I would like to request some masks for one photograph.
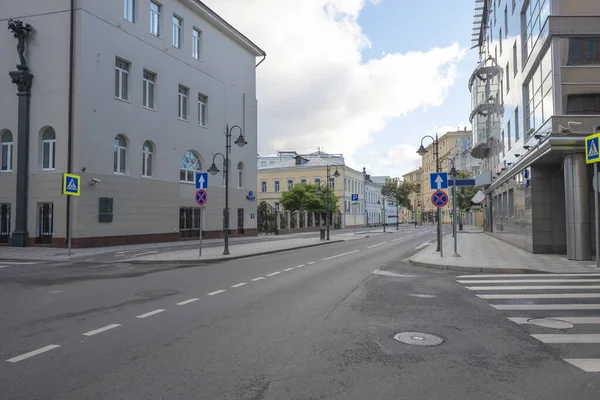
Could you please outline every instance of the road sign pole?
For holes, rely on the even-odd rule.
[[[600,226],[599,211],[599,207],[598,192],[594,190],[595,217],[595,231],[596,253],[596,266],[600,268]],[[596,190],[600,190],[599,180],[598,175],[598,164],[594,162],[594,176],[596,180]]]
[[[457,251],[457,217],[456,212],[457,214],[456,201],[456,191],[455,176],[453,180],[454,182],[452,190],[453,210],[453,227],[452,225],[453,232],[454,248],[454,252],[451,257],[460,257],[460,256]]]
[[[199,235],[199,255],[201,258],[202,254],[202,249],[203,223],[203,209],[201,206],[200,211],[200,215],[199,230],[200,228]]]
[[[68,211],[69,215],[68,221],[69,219],[69,224],[68,231],[69,229],[68,240],[68,254],[69,258],[71,256],[72,240],[73,231],[72,228],[73,223],[72,222],[72,206],[73,200],[69,201],[69,207]]]

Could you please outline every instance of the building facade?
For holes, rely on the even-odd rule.
[[[199,235],[199,210],[194,201],[194,172],[207,170],[213,160],[213,154],[225,152],[225,133],[228,128],[236,138],[242,133],[248,144],[244,147],[232,146],[229,165],[231,234],[256,234],[256,203],[248,193],[256,188],[257,125],[256,64],[264,52],[200,1],[194,0],[137,1],[131,0],[77,0],[73,10],[65,9],[65,1],[28,2],[7,0],[0,11],[0,19],[17,18],[33,26],[26,53],[29,69],[34,76],[31,90],[30,143],[27,158],[28,171],[27,216],[28,244],[43,243],[64,247],[67,234],[67,199],[61,194],[62,174],[68,172],[81,176],[81,197],[72,198],[72,240],[75,247],[136,243],[170,240]],[[14,228],[15,221],[18,147],[24,145],[15,137],[18,130],[16,88],[7,77],[17,61],[16,41],[8,31],[0,35],[0,125],[3,148],[0,175],[0,210],[13,209],[8,219]],[[224,178],[223,158],[214,159],[221,172],[209,178],[209,201],[204,213],[204,235],[217,238],[223,234]],[[68,45],[73,40],[73,53]]]
[[[365,192],[364,196],[365,202],[365,226],[380,226],[383,222],[383,209],[381,204],[382,198],[381,193],[382,185],[373,182],[370,175],[366,173],[366,169],[363,168],[364,181],[365,183],[364,188]]]
[[[422,166],[418,168],[403,175],[403,181],[418,185],[419,185],[419,190],[410,194],[409,199],[412,209],[412,211],[404,207],[402,215],[402,220],[407,223],[421,222],[421,210],[422,206],[421,199],[421,184],[423,172]]]
[[[396,203],[395,199],[384,196],[382,196],[378,205],[380,207],[382,216],[382,222],[386,225],[394,225],[398,223],[398,216],[400,211]],[[390,176],[371,176],[370,178],[373,183],[377,185],[382,187],[390,178]]]
[[[600,121],[600,2],[588,0],[513,0],[485,1],[477,0],[473,41],[481,59],[468,82],[472,101],[473,147],[470,153],[481,160],[481,172],[476,181],[486,193],[485,229],[492,234],[531,252],[565,254],[572,260],[590,260],[594,246],[594,222],[592,179],[592,167],[585,164],[584,137],[594,132]]]
[[[342,154],[332,154],[324,152],[320,150],[316,152],[308,153],[304,154],[300,154],[295,151],[291,150],[284,150],[282,151],[277,151],[277,153],[273,155],[261,156],[259,155],[257,158],[257,168],[265,167],[284,161],[293,159],[299,155],[305,158],[324,158],[329,159],[331,163],[336,164],[344,164],[344,158]]]

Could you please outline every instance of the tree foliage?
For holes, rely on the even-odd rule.
[[[456,187],[456,195],[457,209],[460,211],[469,211],[474,204],[471,200],[479,190],[474,187]],[[458,170],[457,179],[466,179],[471,178],[471,174],[465,171]]]
[[[383,186],[381,191],[382,195],[391,198],[395,200],[397,205],[412,210],[412,204],[410,200],[410,195],[413,193],[420,193],[420,184],[409,182],[402,181],[400,178],[392,178],[387,180]]]
[[[283,191],[280,203],[284,210],[289,211],[325,212],[328,211],[332,213],[338,211],[338,198],[330,188],[321,187],[319,192],[319,185],[311,184],[295,184],[290,191],[284,192]],[[329,191],[329,210],[327,210],[327,194]]]

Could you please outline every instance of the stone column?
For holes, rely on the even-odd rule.
[[[27,226],[28,204],[28,176],[29,154],[29,133],[31,85],[34,76],[25,69],[9,72],[12,82],[18,86],[18,112],[17,157],[17,174],[15,214],[15,229],[12,234],[12,238],[11,242],[13,247],[26,247],[28,236]]]
[[[565,183],[566,236],[567,248],[567,258],[571,260],[592,260],[591,250],[590,223],[589,187],[584,153],[577,153],[565,155],[563,163]]]

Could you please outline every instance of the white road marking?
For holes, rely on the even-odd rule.
[[[38,263],[38,261],[28,262],[24,262],[5,260],[0,260],[1,262],[14,265],[32,265]]]
[[[87,332],[82,335],[87,336],[93,336],[100,333],[116,328],[122,325],[118,324],[112,324],[101,328]]]
[[[308,262],[307,265],[311,265],[316,263],[315,262]]]
[[[46,352],[60,347],[60,345],[56,345],[52,344],[54,345],[49,345],[30,352],[21,355],[7,360],[7,362],[15,363],[26,359]]]
[[[278,272],[274,272],[270,274],[265,275],[268,277],[269,277],[277,275],[281,273],[281,271],[276,271]]]
[[[90,262],[94,260],[95,259],[88,259],[84,261],[89,262]]]
[[[225,292],[225,290],[218,290],[207,294],[208,296],[212,296]]]
[[[255,282],[256,281],[263,280],[266,278],[262,277],[257,277],[259,278],[255,278],[251,280]]]
[[[367,247],[367,249],[369,249],[377,247],[388,243],[389,242],[384,242],[377,244]]]
[[[295,267],[296,268],[301,268],[305,266],[304,264],[301,264]]]
[[[476,295],[483,299],[537,299],[570,298],[600,298],[600,293],[556,293],[552,294],[503,294],[481,295]]]
[[[340,257],[355,253],[361,251],[359,250],[355,250],[347,253],[340,254],[326,258],[322,259],[324,261]]]
[[[505,305],[490,305],[499,310],[600,310],[600,304],[523,304],[519,305],[511,304]]]
[[[294,269],[294,267],[292,267],[290,268],[284,269],[283,272],[286,272],[290,271]]]
[[[563,317],[557,316],[559,317],[546,317],[550,319],[564,321],[575,325],[578,324],[600,324],[600,317]],[[518,324],[528,324],[528,321],[533,317],[513,317],[508,319]]]
[[[11,267],[7,265],[0,265],[0,269],[5,268]]]
[[[198,298],[193,298],[177,303],[175,304],[177,305],[185,305],[190,303],[195,302],[199,300]]]
[[[586,372],[600,372],[600,359],[596,358],[597,359],[590,358],[586,359],[563,359],[574,366],[579,368]]]
[[[413,236],[415,235],[411,235],[407,236],[407,238],[415,237]]]
[[[404,237],[402,237],[398,238],[391,241],[394,242],[404,239]]]
[[[470,290],[476,291],[497,290],[495,291],[504,290],[567,290],[579,290],[596,289],[600,289],[600,285],[551,285],[547,286],[483,286],[465,287]]]
[[[600,334],[532,334],[531,336],[535,338],[544,343],[565,344],[591,344],[600,343]]]
[[[158,253],[158,251],[147,251],[149,252],[144,252],[133,255],[133,257],[136,257],[144,255],[148,255]]]
[[[243,282],[241,283],[239,283],[231,286],[231,288],[237,288],[245,285],[248,283]]]
[[[471,284],[475,283],[480,284],[509,283],[585,283],[600,282],[600,279],[516,279],[512,280],[504,279],[499,280],[462,280],[458,280],[457,283],[467,284]]]
[[[544,274],[492,274],[470,275],[463,275],[455,277],[459,279],[466,278],[497,278],[520,277],[522,278],[527,277],[558,277],[579,276],[583,277],[588,276],[600,276],[600,274],[592,273],[567,273],[557,274],[548,273]]]
[[[413,248],[416,249],[420,249],[427,246],[431,244],[430,241],[429,241],[422,243],[419,245]]]
[[[136,318],[140,318],[141,319],[149,317],[162,312],[167,311],[164,309],[156,309],[156,310],[146,313],[136,316]]]

